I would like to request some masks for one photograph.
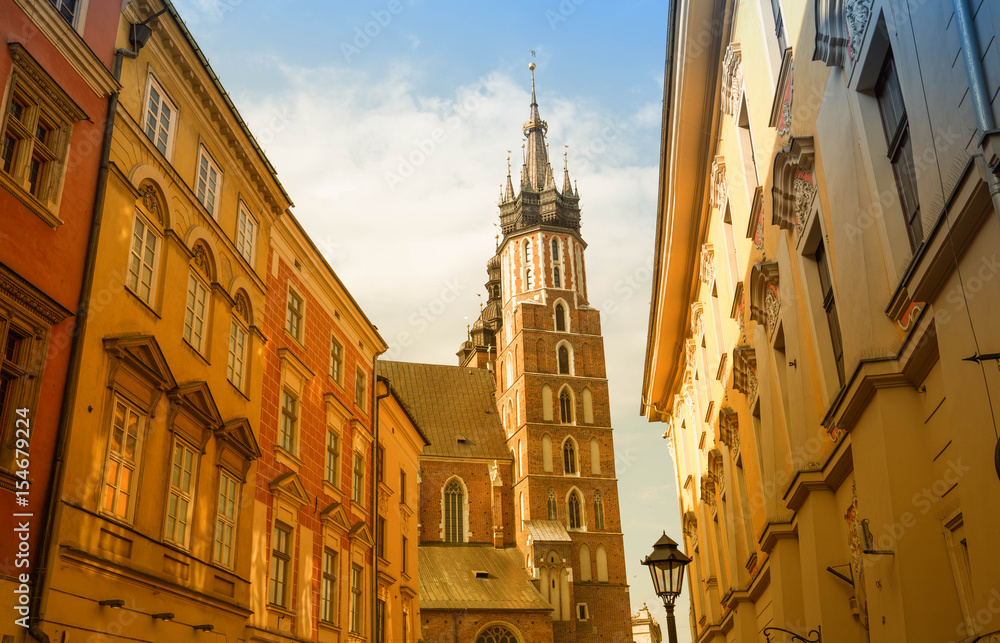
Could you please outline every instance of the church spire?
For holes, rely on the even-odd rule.
[[[563,146],[567,148],[564,152],[564,182],[562,190],[562,194],[565,196],[573,196],[573,188],[568,171],[568,146]]]
[[[535,65],[532,61],[529,65],[532,78],[532,97],[530,119],[523,125],[523,133],[527,139],[526,146],[526,153],[522,175],[522,184],[526,184],[532,191],[539,192],[545,189],[551,176],[552,171],[547,152],[545,138],[547,130],[547,123],[540,118],[535,90],[534,73]]]
[[[507,170],[506,191],[503,198],[504,202],[513,200],[515,196],[511,175],[510,156],[510,152],[508,149],[507,164]]]

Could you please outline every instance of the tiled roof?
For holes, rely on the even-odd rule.
[[[490,545],[468,545],[424,545],[419,547],[419,593],[421,610],[552,610],[550,604],[544,599],[531,582],[524,568],[520,552],[517,548],[497,549]]]
[[[549,542],[570,541],[572,540],[562,522],[555,520],[525,520],[524,524],[533,540],[540,542]]]
[[[376,365],[378,375],[385,377],[390,387],[423,432],[430,444],[424,448],[422,455],[510,460],[512,456],[506,442],[496,409],[494,394],[495,387],[493,374],[485,369],[385,361],[378,361]]]

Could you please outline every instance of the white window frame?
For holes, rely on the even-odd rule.
[[[286,312],[284,329],[290,336],[298,342],[302,343],[304,335],[304,323],[305,299],[289,286],[286,301]],[[297,320],[297,325],[293,333],[292,325],[293,311]],[[297,310],[293,310],[292,306],[293,298],[298,302]]]
[[[355,405],[359,407],[363,413],[367,413],[367,374],[359,367],[356,368],[355,391]]]
[[[241,491],[241,483],[237,477],[221,469],[219,480],[219,490],[213,559],[216,564],[228,569],[235,568],[236,529],[237,530]]]
[[[298,428],[300,415],[301,413],[299,396],[287,389],[282,389],[279,425],[278,446],[294,456],[298,445]],[[286,399],[292,400],[292,405],[291,412],[286,411]],[[285,431],[286,419],[290,427],[290,431]],[[286,444],[286,435],[288,440],[291,444]]]
[[[362,634],[364,629],[364,584],[365,568],[357,563],[352,561],[351,568],[350,591],[351,591],[350,606],[350,631],[355,634]]]
[[[198,450],[183,440],[174,438],[169,458],[169,480],[164,522],[164,540],[183,547],[187,547],[191,530],[191,519],[194,503],[198,469]],[[179,453],[184,460],[179,465],[177,459]]]
[[[154,75],[150,73],[148,77],[146,90],[143,101],[143,115],[141,125],[144,133],[150,140],[155,148],[159,150],[169,162],[172,156],[178,113],[176,105],[169,97]],[[150,103],[154,90],[160,98],[154,115]],[[165,127],[162,121],[162,115],[164,104],[171,112]],[[161,149],[158,141],[164,129],[165,131],[163,149]],[[154,120],[152,128],[149,122],[151,116]]]
[[[195,169],[195,191],[197,200],[202,204],[213,218],[218,220],[218,208],[224,175],[218,165],[202,144],[199,149],[198,163]],[[210,178],[213,171],[216,175],[215,188],[214,193],[210,188]],[[206,176],[203,181],[202,174],[203,167],[206,171]]]
[[[239,205],[239,214],[237,224],[236,244],[238,252],[252,267],[254,264],[258,225],[256,220],[249,211],[245,204],[241,201]]]
[[[185,314],[183,332],[184,339],[197,351],[202,354],[206,344],[206,340],[211,299],[210,290],[198,275],[192,270],[189,274],[189,278],[185,301]],[[199,305],[201,309],[201,314],[197,313]],[[200,324],[200,330],[196,330]]]
[[[344,345],[333,336],[331,337],[330,360],[329,375],[338,385],[343,386],[344,354]]]
[[[355,451],[353,456],[352,471],[352,501],[363,507],[364,503],[364,487],[365,473],[364,469],[366,465],[364,455],[359,451]]]
[[[325,448],[324,469],[324,481],[336,487],[340,487],[339,481],[340,457],[341,450],[339,433],[332,428],[328,428]]]
[[[234,316],[231,321],[227,367],[227,379],[240,391],[244,391],[244,376],[246,367],[247,343],[249,336],[247,331]]]
[[[131,523],[136,503],[135,498],[138,489],[137,480],[140,474],[141,452],[146,415],[118,395],[114,395],[112,402],[112,413],[110,421],[107,452],[100,504],[101,512],[119,520]],[[115,430],[115,417],[119,407],[124,409],[122,438],[119,449],[114,449],[113,438]],[[134,444],[131,459],[122,452],[128,441],[128,431],[129,421],[133,416],[137,418],[134,439]],[[122,488],[122,470],[129,470],[129,481],[127,486]],[[126,497],[124,512],[118,512],[118,504],[123,493]],[[111,508],[106,507],[108,500],[106,496],[110,488],[113,494]],[[110,481],[112,474],[116,479]]]
[[[162,239],[155,227],[136,210],[129,245],[129,253],[126,276],[126,287],[145,303],[151,307],[156,296],[157,277],[159,254]],[[140,251],[136,253],[136,243],[137,229],[139,225],[143,226],[142,234],[139,242],[141,246]],[[142,270],[149,271],[149,284],[144,283],[142,276]],[[151,261],[146,261],[146,256],[149,252],[153,255]],[[144,297],[142,292],[144,286],[147,291]]]
[[[283,609],[288,609],[291,595],[291,584],[294,559],[294,545],[295,531],[293,526],[284,523],[276,522],[272,529],[272,537],[270,545],[270,564],[268,590],[268,604]],[[285,534],[285,548],[278,549],[276,541],[279,530]],[[278,559],[282,563],[281,575],[278,579]],[[281,595],[276,595],[280,583]]]
[[[320,622],[336,626],[338,611],[337,606],[338,591],[338,564],[339,552],[329,547],[324,547],[322,554],[321,567]]]

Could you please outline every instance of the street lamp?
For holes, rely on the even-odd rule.
[[[641,563],[649,568],[654,586],[655,592],[663,601],[667,614],[667,626],[669,643],[677,643],[676,627],[673,610],[675,600],[681,591],[684,568],[692,560],[680,551],[676,542],[669,538],[664,532],[662,537],[654,544],[652,553],[645,558]]]

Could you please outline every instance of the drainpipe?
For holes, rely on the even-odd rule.
[[[987,168],[987,182],[994,209],[1000,222],[1000,180],[994,172],[999,167],[997,159],[988,157],[987,144],[988,138],[997,133],[980,54],[979,43],[968,0],[953,0],[956,22],[962,50],[976,122],[981,135],[979,145],[983,153]]]
[[[388,388],[385,394],[379,395],[377,391],[379,379],[389,382],[376,376],[376,362],[379,356],[385,352],[384,350],[374,354],[372,361],[372,368],[373,384],[372,388],[373,400],[372,411],[373,433],[374,438],[372,448],[372,455],[371,460],[373,464],[372,480],[373,504],[371,510],[372,529],[374,544],[374,549],[372,553],[373,566],[371,619],[372,625],[372,643],[374,643],[377,629],[377,616],[376,611],[378,596],[378,558],[379,536],[377,528],[377,513],[379,482],[377,476],[378,464],[379,425],[378,421],[379,401],[389,395]]]
[[[93,286],[98,241],[100,237],[107,186],[110,152],[119,95],[117,90],[109,98],[103,135],[99,170],[92,212],[92,223],[89,235],[79,300],[73,328],[73,338],[67,372],[67,378],[60,410],[60,420],[57,432],[54,459],[47,502],[48,512],[40,537],[41,547],[40,564],[33,587],[31,601],[33,618],[27,633],[39,643],[49,643],[49,636],[41,629],[42,617],[42,598],[47,588],[47,563],[51,553],[50,538],[64,473],[63,469],[70,418],[78,389],[84,336]],[[117,82],[120,78],[123,58],[136,59],[139,52],[120,48],[114,54],[113,76]]]

